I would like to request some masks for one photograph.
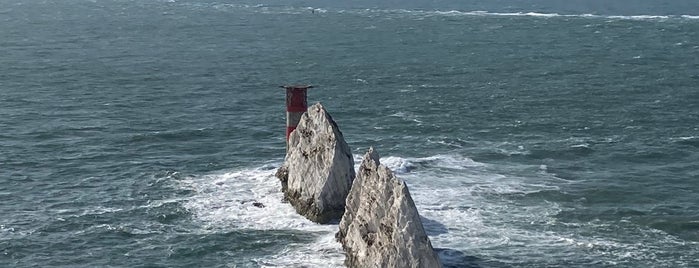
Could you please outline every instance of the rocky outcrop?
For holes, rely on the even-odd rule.
[[[339,231],[336,236],[346,253],[345,264],[350,267],[441,267],[441,263],[430,242],[424,230],[419,215],[405,183],[395,177],[391,170],[379,163],[379,157],[372,147],[363,158],[352,187],[346,201],[346,208],[339,227]]]
[[[309,108],[302,116],[297,127],[290,135],[284,164],[279,169],[276,175],[281,181],[285,198],[291,203],[298,213],[315,222],[324,223],[338,219],[343,215],[346,197],[350,190],[355,175],[354,168],[354,163],[351,151],[337,125],[321,104],[317,103]]]

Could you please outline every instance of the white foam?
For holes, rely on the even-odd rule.
[[[0,241],[9,239],[15,232],[15,228],[13,227],[8,226],[4,225],[0,225]]]
[[[18,225],[15,227],[11,225],[0,224],[0,241],[10,241],[24,238],[33,235],[37,230],[36,228],[26,229],[26,226]]]
[[[434,141],[429,138],[426,140],[431,143],[434,143],[443,145],[451,147],[459,148],[463,148],[463,146],[457,143],[444,140],[440,140]]]
[[[526,12],[525,14],[526,16],[543,17],[559,17],[564,16],[557,13],[548,13],[530,12]]]
[[[195,220],[201,227],[201,232],[226,232],[232,230],[291,230],[308,232],[317,235],[316,241],[308,244],[300,244],[290,245],[276,255],[257,261],[264,267],[289,267],[293,266],[316,267],[334,267],[341,266],[344,259],[339,243],[334,242],[334,235],[337,230],[337,225],[322,225],[314,223],[297,214],[293,208],[287,203],[282,202],[283,195],[280,189],[280,183],[274,175],[275,171],[274,165],[265,165],[260,167],[192,177],[179,181],[179,187],[194,191],[194,195],[183,202],[183,206],[194,216]],[[265,207],[255,207],[256,201],[260,203]]]
[[[530,12],[504,12],[470,11],[467,12],[453,11],[447,12],[435,12],[435,14],[444,15],[483,16],[521,16],[536,17],[551,18],[556,17],[589,18],[615,19],[622,20],[665,20],[675,18],[694,19],[698,19],[699,16],[685,15],[629,15],[625,16],[619,15],[598,15],[586,13],[584,14],[566,14],[552,13]]]
[[[410,10],[400,9],[392,10],[366,9],[359,13],[375,13],[398,14],[404,14],[420,16],[494,16],[517,17],[533,17],[552,18],[556,17],[587,18],[615,19],[620,20],[664,20],[676,18],[687,19],[698,19],[699,16],[689,15],[599,15],[586,13],[580,14],[570,14],[548,13],[532,11],[520,12],[492,12],[479,10],[473,11],[462,11],[456,10],[442,11],[438,10],[434,11],[418,10]],[[346,13],[350,13],[353,11],[343,11]]]
[[[345,258],[341,250],[338,242],[336,242],[334,234],[326,234],[320,236],[313,242],[309,244],[299,245],[285,248],[282,252],[264,259],[257,259],[258,263],[262,264],[261,267],[316,267],[320,268],[325,267],[343,267],[343,263]],[[333,226],[337,228],[334,224]]]
[[[408,121],[412,122],[417,123],[418,127],[420,124],[421,126],[423,122],[419,119],[419,116],[418,116],[413,113],[409,112],[405,112],[401,111],[402,112],[397,112],[388,116],[393,117],[397,117],[403,119],[404,121]]]
[[[453,10],[449,10],[451,11],[434,11],[434,14],[448,16],[456,16],[465,15],[465,13],[461,11]]]
[[[406,159],[404,158],[397,157],[393,157],[389,156],[390,157],[385,157],[380,159],[380,162],[389,168],[396,173],[406,173],[410,171],[411,169],[415,168],[415,165]]]
[[[262,4],[253,5],[247,4],[225,4],[217,3],[209,4],[180,2],[175,0],[161,0],[162,2],[170,4],[175,4],[197,8],[205,8],[210,7],[222,11],[228,11],[239,10],[243,11],[267,14],[290,14],[297,15],[317,13],[323,14],[328,13],[366,15],[373,17],[377,15],[400,16],[417,16],[417,19],[433,16],[495,16],[518,17],[529,17],[552,18],[559,17],[582,18],[604,19],[619,20],[645,20],[662,21],[672,19],[685,19],[694,20],[699,19],[699,15],[655,15],[649,14],[627,15],[601,15],[585,13],[581,14],[571,14],[549,13],[533,11],[509,12],[494,12],[479,10],[471,11],[449,10],[445,11],[441,10],[418,10],[396,9],[351,9],[347,10],[307,6],[305,7],[283,6],[270,6]]]
[[[395,170],[398,177],[406,181],[420,214],[425,218],[424,225],[435,248],[446,248],[470,254],[492,255],[501,250],[493,250],[506,246],[530,244],[538,247],[541,236],[528,230],[512,227],[523,224],[555,224],[555,215],[562,210],[557,203],[545,202],[529,205],[513,203],[502,197],[509,195],[523,195],[546,191],[559,191],[559,183],[566,183],[545,172],[546,166],[522,166],[519,171],[531,169],[531,177],[518,176],[506,172],[499,166],[477,162],[469,158],[458,155],[436,155],[422,158],[407,158],[391,156],[381,158],[381,162]],[[447,264],[458,265],[458,260],[453,260],[448,256],[441,256]],[[549,239],[554,241],[559,239],[554,237]]]
[[[681,136],[683,137],[671,138],[674,140],[689,141],[699,139],[699,136]]]
[[[274,175],[275,169],[270,166],[229,172],[220,174],[210,174],[197,177],[193,177],[180,181],[182,187],[193,190],[196,195],[184,202],[185,207],[195,215],[197,219],[213,228],[225,228],[271,230],[282,230],[289,229],[309,231],[327,231],[329,227],[311,222],[296,213],[294,209],[287,203],[282,202],[283,197],[278,179]],[[253,205],[256,201],[262,203],[264,207],[257,207]]]
[[[419,158],[406,158],[390,156],[381,158],[380,162],[398,174],[410,172],[415,169],[419,169],[421,166],[433,169],[435,168],[454,169],[464,169],[474,167],[483,167],[485,164],[477,162],[469,158],[454,154],[450,155],[445,154]],[[359,156],[355,156],[355,162],[361,161],[361,155]]]
[[[306,7],[305,9],[312,12],[313,13],[327,13],[328,11],[327,9],[311,7]]]
[[[416,158],[415,161],[422,162],[433,162],[434,166],[439,168],[460,169],[464,169],[478,167],[482,167],[486,165],[483,163],[477,162],[469,158],[454,154],[455,155],[437,155],[428,157],[420,158]]]
[[[488,148],[494,148],[497,153],[508,156],[517,155],[528,155],[532,153],[522,145],[516,143],[510,142],[481,142],[481,146]]]
[[[347,9],[349,10],[305,6],[307,7],[284,6],[272,6],[261,4],[254,5],[244,4],[228,4],[214,3],[210,4],[196,3],[190,3],[173,0],[161,0],[162,2],[195,8],[212,8],[217,10],[229,12],[234,11],[241,11],[266,14],[289,14],[294,15],[315,14],[350,14],[373,17],[377,16],[398,17],[413,17],[413,19],[421,20],[426,17],[441,16],[489,16],[512,17],[526,17],[549,18],[561,17],[576,18],[606,19],[611,20],[641,20],[662,21],[679,19],[682,20],[694,20],[699,19],[698,15],[655,15],[649,14],[627,15],[601,15],[585,13],[581,14],[571,14],[549,13],[533,11],[509,12],[494,12],[478,10],[474,11],[446,10],[418,10],[396,9]]]
[[[682,247],[687,242],[657,230],[638,226],[622,227],[610,222],[594,221],[583,223],[559,222],[559,214],[566,209],[556,202],[545,200],[522,202],[509,198],[547,191],[561,192],[561,187],[571,182],[557,178],[546,172],[547,166],[511,166],[505,167],[489,164],[482,164],[467,168],[449,170],[430,163],[428,167],[396,175],[409,184],[410,191],[421,215],[427,219],[425,227],[435,248],[447,248],[494,260],[507,260],[515,256],[528,256],[533,263],[544,263],[545,259],[576,255],[593,256],[603,263],[644,261],[650,263],[669,261],[655,256],[666,251],[657,248],[658,243],[670,247]],[[619,239],[601,234],[609,230],[628,230],[629,228],[638,229],[629,233],[647,242],[661,240],[657,243],[639,243],[629,242],[627,237]],[[456,265],[456,261],[447,256],[442,256],[444,262]],[[599,235],[590,235],[578,230],[587,230],[594,233],[603,230]],[[393,160],[386,162],[402,163],[407,160]],[[401,159],[394,157],[385,157],[389,159]]]
[[[467,157],[456,154],[442,154],[416,158],[393,156],[385,156],[379,161],[395,171],[398,178],[406,181],[434,248],[445,248],[471,256],[498,261],[511,260],[512,256],[528,256],[533,263],[544,263],[546,259],[574,255],[594,256],[604,263],[644,260],[651,264],[654,254],[664,254],[656,247],[657,243],[631,243],[608,236],[583,234],[578,230],[629,230],[611,223],[599,221],[581,222],[559,222],[559,213],[570,210],[553,201],[534,198],[522,203],[518,198],[544,191],[561,191],[561,186],[572,183],[547,173],[547,165],[518,166],[514,165],[503,166],[477,162]],[[293,230],[311,234],[314,238],[312,242],[289,244],[277,253],[254,260],[261,267],[341,267],[344,260],[341,245],[333,239],[338,225],[321,225],[313,223],[298,215],[289,204],[283,203],[278,180],[273,176],[276,165],[264,165],[259,167],[210,174],[179,179],[179,187],[192,190],[194,194],[185,200],[165,200],[148,205],[156,205],[179,201],[194,217],[194,222],[201,226],[200,232],[228,232],[232,230]],[[638,238],[659,240],[662,245],[679,247],[688,242],[653,229],[638,229]],[[459,265],[463,259],[442,253],[443,262],[448,265]],[[359,166],[362,155],[355,155],[355,165]],[[265,207],[255,207],[252,202],[261,202]],[[13,233],[5,226],[0,233]]]
[[[590,144],[588,143],[582,143],[580,144],[576,144],[569,146],[572,148],[582,148],[586,149],[590,148]]]
[[[613,19],[634,20],[663,20],[671,18],[670,16],[652,15],[642,15],[622,16],[618,16],[614,15],[616,16],[605,16],[603,17]]]

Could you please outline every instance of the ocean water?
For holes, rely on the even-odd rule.
[[[362,1],[330,4],[325,1],[87,0],[0,0],[0,267],[339,267],[344,259],[340,245],[333,240],[338,225],[317,225],[299,216],[281,199],[280,186],[273,174],[284,158],[284,93],[278,85],[301,83],[316,85],[309,93],[309,102],[322,102],[337,121],[357,159],[372,145],[381,153],[381,161],[407,182],[434,247],[447,267],[699,267],[699,5],[694,1],[430,1]]]

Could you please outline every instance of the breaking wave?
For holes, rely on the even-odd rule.
[[[492,167],[463,156],[446,154],[417,158],[408,158],[389,156],[381,158],[381,163],[394,170],[398,177],[408,183],[417,207],[423,217],[423,222],[435,248],[440,248],[440,256],[447,266],[461,265],[464,258],[457,257],[474,248],[486,248],[503,243],[508,239],[502,236],[490,237],[497,232],[490,224],[492,213],[505,214],[503,204],[486,200],[486,194],[524,194],[547,190],[554,190],[558,188],[541,182],[524,182],[522,178],[492,172]],[[311,234],[315,237],[312,242],[289,245],[276,255],[266,257],[258,262],[270,266],[292,266],[303,265],[313,267],[341,266],[344,259],[340,244],[333,239],[338,225],[322,225],[311,222],[296,213],[289,204],[283,202],[278,180],[274,176],[277,164],[267,164],[258,167],[184,178],[178,181],[178,187],[194,193],[182,204],[204,232],[227,232],[233,230],[255,230],[300,231]],[[555,205],[547,208],[533,207],[526,210],[528,217],[549,217],[559,211]],[[360,165],[361,155],[355,155],[355,166]],[[514,217],[525,217],[516,212]]]
[[[258,13],[273,14],[347,14],[367,15],[372,16],[383,14],[391,16],[396,15],[425,17],[438,16],[482,16],[505,17],[526,17],[555,18],[559,17],[566,18],[585,18],[619,20],[650,20],[654,21],[671,20],[699,20],[699,15],[677,14],[679,15],[655,15],[649,14],[627,15],[574,14],[546,13],[533,11],[511,12],[495,12],[479,10],[471,11],[450,10],[446,11],[438,10],[420,10],[398,9],[338,9],[314,7],[309,7],[279,6],[260,4],[253,5],[245,4],[222,4],[218,3],[212,5],[213,8],[224,11],[235,10],[245,10]]]
[[[289,204],[282,201],[283,196],[278,179],[274,175],[277,165],[268,164],[259,167],[191,177],[179,181],[179,187],[189,190],[195,193],[182,205],[193,214],[195,222],[206,232],[228,232],[234,230],[256,230],[267,231],[271,230],[296,232],[300,231],[310,233],[315,237],[312,243],[301,243],[285,246],[283,250],[262,260],[257,260],[258,264],[265,266],[289,267],[302,265],[306,267],[341,267],[344,259],[340,244],[334,241],[337,225],[323,225],[314,223],[297,214]]]
[[[670,249],[687,248],[685,242],[660,231],[627,222],[614,224],[603,221],[579,222],[567,220],[564,216],[575,211],[569,204],[576,199],[564,190],[573,183],[550,174],[545,165],[532,166],[526,165],[518,166],[483,163],[457,154],[441,154],[427,157],[413,157],[385,156],[380,159],[381,163],[392,169],[398,178],[406,182],[420,214],[423,218],[423,225],[446,267],[463,267],[467,261],[470,265],[498,266],[521,265],[541,265],[551,258],[562,259],[569,255],[590,256],[570,264],[613,265],[637,260],[642,257],[648,262],[659,261],[663,258],[653,259],[654,254],[663,254],[653,246],[624,242],[612,236],[601,235],[610,230],[641,239],[659,241]],[[271,163],[256,167],[184,178],[178,181],[178,187],[194,193],[182,203],[203,232],[223,233],[233,231],[276,231],[309,234],[310,240],[286,244],[280,252],[254,260],[261,266],[341,267],[345,258],[340,245],[334,240],[337,224],[323,225],[314,223],[297,214],[288,203],[283,202],[279,184],[274,174],[279,163]],[[355,167],[360,164],[362,155],[355,155]],[[527,257],[513,261],[513,254]],[[592,232],[600,235],[589,235],[585,232]]]

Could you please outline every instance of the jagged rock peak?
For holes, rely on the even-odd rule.
[[[351,151],[337,125],[329,114],[321,104],[317,103],[311,106],[302,116],[297,127],[290,135],[284,164],[277,170],[277,177],[282,181],[282,189],[286,198],[296,210],[300,214],[315,222],[324,223],[339,219],[344,212],[345,200],[355,176],[353,159]]]
[[[337,239],[341,243],[346,254],[345,264],[349,267],[424,267],[428,268],[441,267],[441,263],[430,242],[424,230],[419,215],[406,185],[403,181],[396,178],[390,169],[380,164],[378,153],[371,147],[364,156],[351,190],[347,198],[345,212],[340,223]]]

